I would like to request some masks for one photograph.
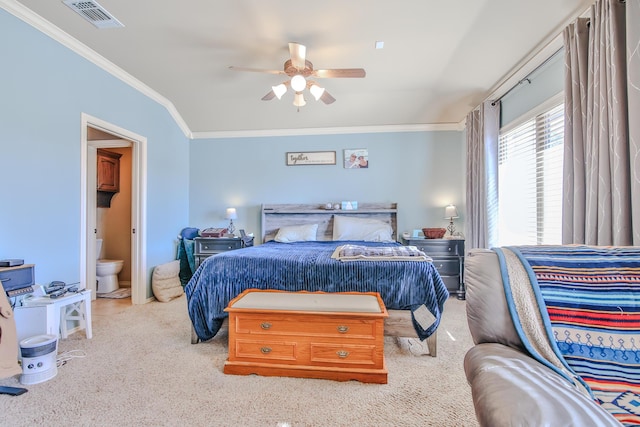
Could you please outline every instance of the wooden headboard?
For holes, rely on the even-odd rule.
[[[261,225],[262,233],[262,242],[266,242],[274,239],[280,227],[286,226],[310,224],[318,224],[317,240],[326,241],[332,240],[333,234],[333,215],[347,215],[360,218],[371,218],[386,222],[392,227],[392,238],[397,241],[397,203],[359,203],[357,210],[326,209],[324,204],[262,204],[262,211]]]

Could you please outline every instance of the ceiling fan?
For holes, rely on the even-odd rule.
[[[289,45],[290,59],[284,62],[283,70],[273,70],[231,66],[228,69],[235,71],[244,71],[286,75],[291,78],[274,87],[261,100],[268,101],[276,97],[279,99],[284,95],[289,87],[295,92],[293,104],[298,107],[306,105],[303,93],[304,89],[308,89],[316,100],[321,100],[326,104],[332,104],[336,99],[310,78],[364,78],[366,74],[365,70],[361,68],[335,69],[324,69],[314,70],[312,63],[306,59],[306,47],[302,44],[291,42]]]

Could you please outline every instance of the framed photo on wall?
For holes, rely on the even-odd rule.
[[[344,168],[351,169],[369,168],[368,150],[366,149],[344,149]]]

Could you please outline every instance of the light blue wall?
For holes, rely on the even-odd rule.
[[[458,205],[461,218],[456,221],[458,230],[463,231],[464,217],[464,133],[455,131],[440,132],[378,133],[312,136],[212,139],[194,140],[190,144],[190,225],[198,228],[224,226],[229,223],[224,217],[226,207],[236,207],[238,211],[237,228],[243,228],[260,236],[260,207],[262,203],[321,203],[354,200],[361,202],[397,202],[399,207],[398,220],[398,232],[427,227],[447,226],[448,222],[443,219],[444,208],[449,202]],[[285,152],[337,151],[337,165],[285,166]],[[343,149],[368,148],[370,167],[358,170],[346,169],[342,165]]]
[[[0,160],[0,182],[3,188],[0,199],[0,258],[23,258],[26,263],[34,263],[37,283],[59,280],[71,283],[80,281],[80,270],[81,132],[81,116],[83,112],[148,138],[147,171],[147,264],[149,272],[156,265],[174,259],[175,236],[188,221],[189,156],[187,140],[165,108],[5,11],[0,9]]]

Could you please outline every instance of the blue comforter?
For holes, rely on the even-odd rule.
[[[207,258],[196,271],[185,288],[188,304],[188,311],[196,333],[201,340],[207,340],[215,336],[227,314],[224,310],[230,301],[244,290],[253,288],[298,291],[348,292],[379,292],[387,309],[412,310],[413,323],[419,337],[424,340],[435,331],[439,324],[444,304],[449,295],[445,285],[431,262],[402,261],[365,261],[343,262],[330,258],[336,247],[343,244],[354,244],[372,246],[400,245],[398,243],[327,241],[288,243],[279,243],[271,241],[261,245],[223,253]],[[435,319],[431,324],[424,327],[413,316],[413,311],[425,305]]]

